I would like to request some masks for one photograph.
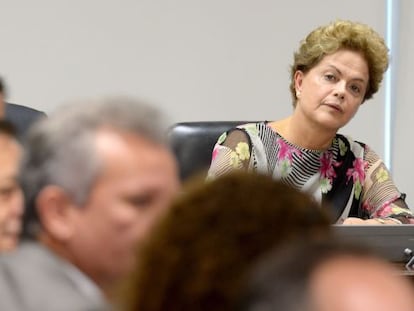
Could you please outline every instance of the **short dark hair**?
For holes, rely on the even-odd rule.
[[[388,48],[382,36],[369,26],[362,23],[344,20],[337,20],[326,25],[318,27],[308,34],[306,38],[300,43],[300,46],[294,54],[294,62],[291,68],[291,77],[290,90],[295,108],[297,99],[294,80],[295,72],[300,70],[304,73],[308,72],[314,67],[326,56],[334,53],[341,49],[350,50],[361,53],[367,63],[369,74],[369,80],[364,100],[370,99],[378,90],[389,62]]]

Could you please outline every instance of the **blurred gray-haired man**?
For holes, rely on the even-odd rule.
[[[166,128],[158,111],[133,99],[120,97],[81,101],[61,108],[57,113],[41,121],[29,132],[22,169],[22,185],[28,202],[24,218],[24,241],[17,251],[0,259],[0,310],[102,310],[107,308],[112,287],[131,269],[135,261],[136,249],[147,236],[152,224],[169,205],[179,186],[176,162],[165,141]]]

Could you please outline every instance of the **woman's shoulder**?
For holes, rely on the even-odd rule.
[[[258,122],[253,122],[241,124],[234,128],[233,130],[238,130],[236,129],[242,130],[246,132],[250,135],[257,135],[262,132],[270,129],[267,124],[269,122],[265,121],[262,121]]]
[[[339,148],[341,151],[341,153],[344,153],[347,149],[351,151],[356,155],[359,154],[357,155],[363,156],[368,149],[369,151],[369,149],[368,145],[360,141],[356,140],[354,140],[351,136],[347,135],[340,134],[336,134],[335,140],[336,139],[337,140]]]
[[[230,129],[222,134],[217,142],[220,144],[224,143],[225,141],[229,142],[230,141],[234,142],[235,141],[239,141],[237,142],[244,141],[249,142],[249,145],[251,145],[263,140],[266,140],[269,135],[268,131],[272,132],[272,129],[267,125],[267,121],[262,121],[258,122],[251,122],[238,125]]]
[[[355,145],[355,144],[363,147],[367,146],[367,144],[358,140],[353,139],[353,137],[349,135],[346,135],[338,133],[336,135],[336,139],[341,140],[348,143],[350,145]]]

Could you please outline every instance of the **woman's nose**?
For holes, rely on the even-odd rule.
[[[344,82],[338,82],[335,87],[334,96],[337,97],[342,100],[343,98],[344,100],[345,94],[346,86]]]
[[[335,92],[334,96],[337,97],[342,100],[343,98],[344,100],[344,93],[339,92]]]

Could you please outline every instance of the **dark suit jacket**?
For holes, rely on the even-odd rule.
[[[5,119],[9,121],[13,124],[17,131],[18,137],[22,138],[35,121],[46,116],[44,112],[31,108],[24,106],[8,103],[6,103],[5,112]]]

